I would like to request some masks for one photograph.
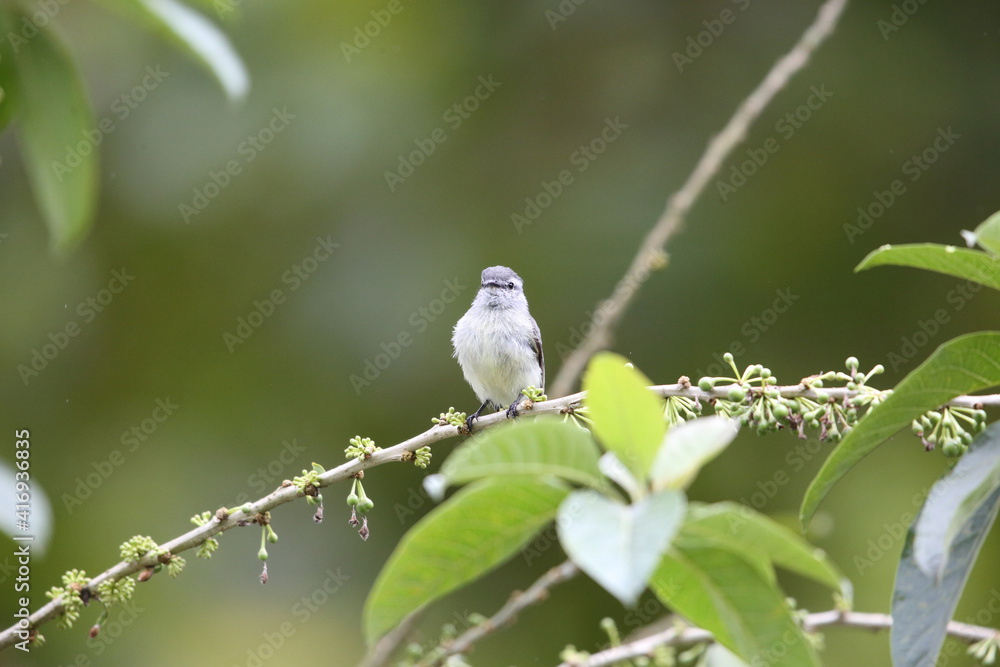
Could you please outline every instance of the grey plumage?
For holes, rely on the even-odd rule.
[[[495,266],[482,271],[481,287],[470,309],[456,324],[452,338],[454,354],[463,370],[464,376],[483,405],[475,416],[489,404],[498,409],[516,405],[522,397],[521,390],[529,386],[544,388],[545,374],[540,330],[530,313],[521,278],[509,267]]]

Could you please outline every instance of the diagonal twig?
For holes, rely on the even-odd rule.
[[[679,231],[689,210],[729,155],[746,136],[749,128],[758,118],[766,106],[785,86],[791,77],[805,66],[815,50],[832,32],[846,4],[846,0],[826,0],[816,18],[789,53],[776,62],[762,82],[739,106],[722,131],[714,136],[684,185],[670,197],[666,209],[647,235],[625,274],[609,297],[596,308],[591,329],[577,348],[566,358],[550,388],[553,395],[563,395],[570,391],[592,355],[611,345],[614,331],[652,270],[664,266],[666,261],[664,250],[668,241]]]

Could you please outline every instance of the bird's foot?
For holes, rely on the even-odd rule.
[[[479,416],[477,412],[476,414],[472,414],[467,417],[465,421],[465,428],[468,433],[471,434],[473,429],[473,423]]]

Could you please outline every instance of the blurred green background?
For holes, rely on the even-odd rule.
[[[80,64],[97,117],[115,123],[102,142],[100,210],[90,237],[67,259],[53,257],[10,130],[0,137],[0,294],[2,304],[0,396],[8,435],[0,457],[13,461],[13,428],[32,429],[32,470],[52,501],[56,527],[49,551],[32,562],[33,609],[67,568],[97,574],[118,560],[118,544],[137,533],[165,541],[191,528],[190,515],[264,494],[314,461],[333,467],[356,433],[388,446],[425,429],[442,410],[478,407],[450,353],[450,329],[469,305],[483,267],[505,263],[520,273],[544,338],[550,379],[600,300],[610,293],[670,193],[679,187],[713,134],[814,17],[818,2],[584,2],[553,24],[560,2],[401,2],[402,9],[363,49],[345,54],[344,47],[386,2],[244,1],[221,22],[247,63],[254,84],[245,105],[230,105],[208,75],[176,50],[97,5],[67,2],[53,21]],[[991,0],[955,4],[908,1],[897,31],[885,28],[898,4],[854,1],[834,36],[770,106],[671,243],[669,268],[651,278],[623,323],[614,347],[660,383],[721,370],[711,366],[735,343],[746,348],[738,364],[764,363],[784,382],[841,366],[848,355],[888,366],[882,387],[896,382],[941,343],[959,333],[996,327],[998,296],[984,291],[965,299],[951,278],[905,269],[851,270],[871,250],[886,242],[953,242],[1000,207],[1000,5]],[[211,562],[193,558],[176,582],[161,574],[139,587],[136,607],[88,643],[85,633],[99,612],[90,609],[71,632],[45,626],[46,648],[3,654],[3,664],[230,665],[353,664],[363,653],[359,610],[373,579],[400,537],[431,506],[419,494],[423,471],[403,465],[379,467],[364,480],[376,504],[366,544],[347,524],[346,485],[326,490],[326,522],[315,526],[304,503],[281,507],[271,515],[281,541],[270,548],[270,583],[259,585],[258,530],[229,531]],[[904,433],[872,455],[833,492],[809,535],[854,579],[858,610],[887,611],[904,525],[947,462]],[[631,613],[583,577],[554,590],[548,603],[522,613],[517,626],[482,641],[471,658],[476,665],[553,665],[565,643],[592,651],[605,641],[597,622],[610,614],[628,631],[660,613],[652,600]],[[798,452],[796,437],[743,434],[691,489],[698,501],[741,500],[791,523],[804,490],[830,446]],[[526,567],[522,558],[432,608],[421,625],[427,642],[456,611],[489,613],[563,557],[557,546]],[[956,618],[997,626],[986,605],[1000,596],[1000,533],[993,531],[969,583]],[[888,664],[888,636],[833,628],[826,633],[826,665]],[[71,321],[81,328],[38,375],[25,380],[17,370]],[[527,226],[511,222],[564,169],[574,180]],[[718,187],[770,139],[779,148],[733,192]],[[244,342],[226,340],[275,289],[284,297]],[[385,177],[435,132],[443,139],[400,184]],[[829,608],[827,592],[789,576],[786,590],[810,610]],[[904,189],[861,234],[851,232],[859,217],[898,178]],[[149,66],[168,74],[122,117],[122,98],[141,85]],[[594,160],[573,155],[617,120],[618,134]],[[12,619],[12,555],[0,571],[0,612]],[[78,304],[104,297],[116,270],[135,277],[96,312]],[[233,159],[241,170],[221,189],[208,184]],[[932,336],[916,336],[940,308],[948,319]],[[403,332],[411,337],[392,359],[376,357]],[[705,30],[725,9],[734,18],[717,37]],[[911,162],[949,128],[926,167]],[[700,32],[703,45],[687,63],[677,61]],[[160,424],[157,400],[176,405]],[[362,384],[367,362],[385,365]],[[454,443],[435,448],[435,469]]]

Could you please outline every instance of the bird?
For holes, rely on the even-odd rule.
[[[463,371],[464,377],[482,403],[478,410],[467,418],[466,425],[471,432],[473,422],[491,404],[496,410],[506,409],[508,419],[516,416],[517,405],[525,398],[521,391],[530,386],[544,390],[545,377],[544,358],[540,329],[530,313],[521,277],[511,269],[504,266],[493,266],[482,270],[481,286],[470,308],[454,327],[452,339],[454,355]]]

